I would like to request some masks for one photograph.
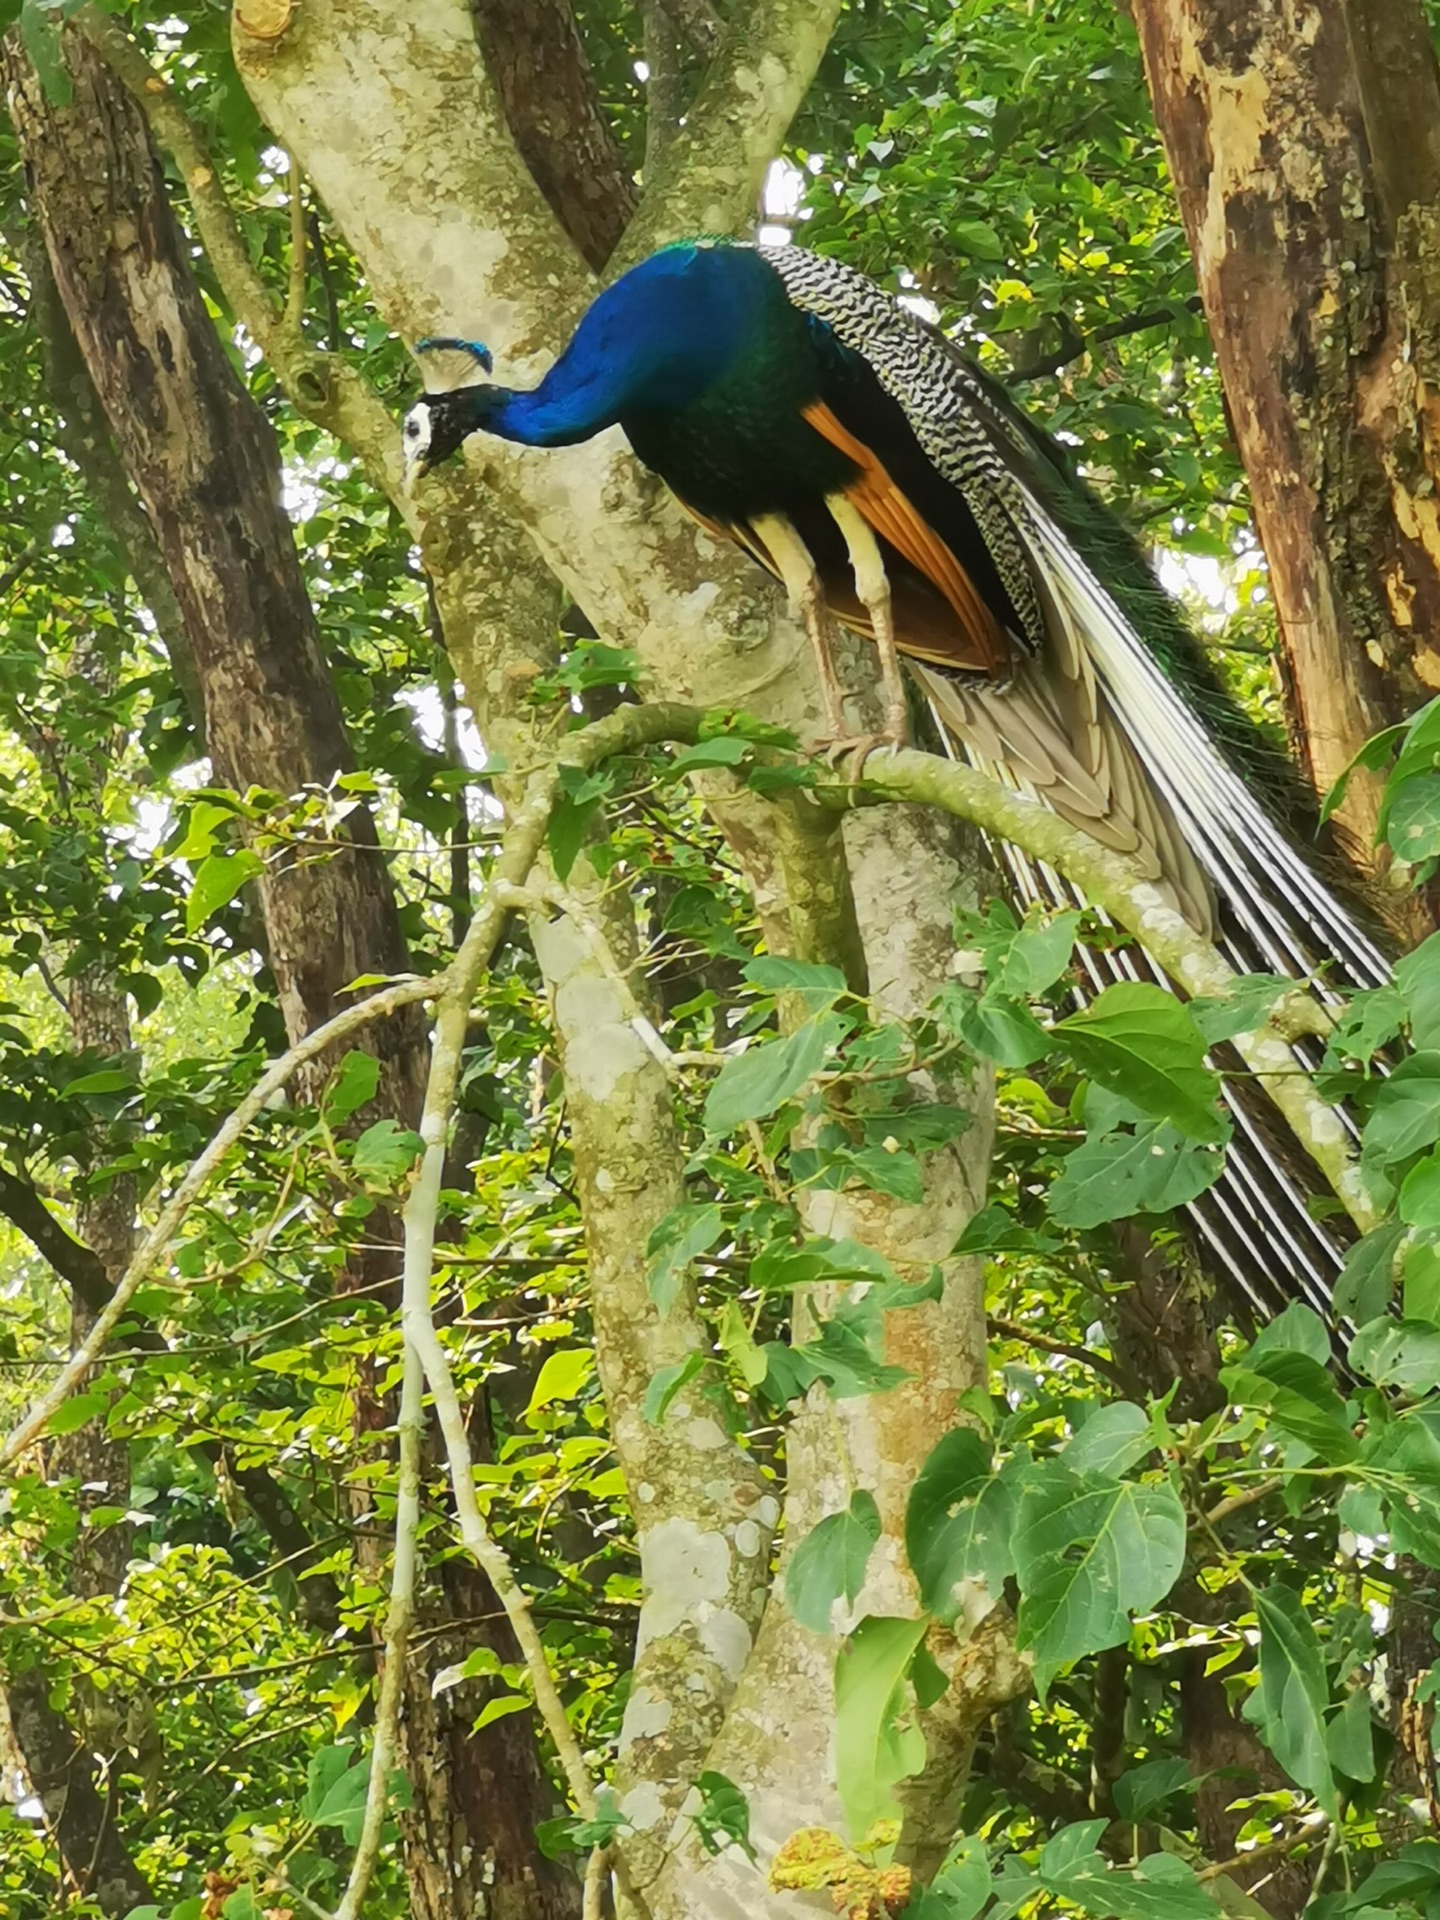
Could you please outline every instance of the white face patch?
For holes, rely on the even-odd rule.
[[[404,467],[407,474],[413,471],[430,447],[432,434],[431,410],[427,401],[421,400],[406,414],[402,427],[402,454]]]

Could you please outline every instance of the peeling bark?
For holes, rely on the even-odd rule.
[[[1440,417],[1430,391],[1436,375],[1433,205],[1417,204],[1440,144],[1440,98],[1417,0],[1376,7],[1297,8],[1287,0],[1135,0],[1133,12],[1271,574],[1297,719],[1312,781],[1324,792],[1368,736],[1440,687],[1440,519],[1433,492],[1440,473]],[[1356,777],[1339,818],[1343,851],[1362,874],[1371,868],[1379,782]],[[1390,894],[1390,916],[1408,928],[1414,908]],[[1392,83],[1405,70],[1403,129]],[[1396,139],[1403,141],[1403,167],[1385,163]]]

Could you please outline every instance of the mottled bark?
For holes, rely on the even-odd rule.
[[[205,310],[139,109],[89,47],[72,37],[69,47],[75,102],[66,108],[46,101],[33,70],[12,40],[4,60],[14,120],[55,279],[122,456],[160,546],[203,690],[209,751],[221,783],[287,795],[309,785],[324,786],[351,764],[341,716],[280,497],[280,462],[273,432],[238,381]],[[406,961],[388,881],[369,818],[357,810],[348,823],[351,845],[320,864],[268,863],[260,885],[270,958],[289,1032],[302,1033],[335,1011],[342,988],[363,972],[399,971]],[[408,1113],[419,1105],[418,1014],[378,1037],[385,1111]]]
[[[23,1755],[31,1786],[45,1808],[48,1830],[59,1852],[67,1891],[82,1892],[95,1901],[103,1913],[119,1920],[135,1906],[152,1903],[154,1895],[127,1852],[114,1821],[113,1810],[99,1789],[97,1765],[78,1731],[50,1704],[51,1680],[42,1662],[5,1674],[5,1710],[16,1747]]]
[[[1275,594],[1299,734],[1316,788],[1326,790],[1365,739],[1440,687],[1440,513],[1435,504],[1440,442],[1432,385],[1440,373],[1440,306],[1435,297],[1435,205],[1424,184],[1435,175],[1440,105],[1418,0],[1324,8],[1297,8],[1287,0],[1135,0],[1134,12],[1157,116],[1177,188]],[[1370,867],[1379,782],[1368,776],[1355,779],[1340,817],[1342,848],[1362,873]],[[1412,910],[1392,898],[1392,917],[1408,925]]]
[[[604,112],[570,0],[472,0],[479,43],[521,157],[561,225],[592,268],[601,270],[617,244],[639,199],[633,177]]]

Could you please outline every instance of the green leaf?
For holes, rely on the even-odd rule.
[[[1440,1051],[1424,1051],[1403,1059],[1376,1093],[1374,1106],[1364,1128],[1362,1143],[1366,1157],[1390,1165],[1440,1141]]]
[[[1385,832],[1387,842],[1399,857],[1410,864],[1418,864],[1440,853],[1440,774],[1428,770],[1403,780],[1391,782]]]
[[[747,1387],[757,1387],[763,1382],[768,1371],[768,1359],[755,1341],[741,1303],[733,1298],[726,1302],[716,1329],[716,1342],[736,1366]]]
[[[1340,1710],[1330,1721],[1327,1730],[1327,1751],[1332,1766],[1336,1772],[1355,1782],[1367,1782],[1375,1778],[1374,1729],[1368,1696],[1364,1688],[1357,1687],[1348,1692]]]
[[[865,1186],[873,1191],[888,1195],[906,1204],[919,1205],[924,1199],[923,1177],[919,1162],[913,1154],[902,1151],[890,1151],[881,1145],[859,1149],[840,1149],[832,1156],[834,1165],[840,1169],[847,1169]]]
[[[1361,1327],[1350,1344],[1347,1357],[1352,1368],[1378,1385],[1393,1386],[1428,1393],[1440,1379],[1440,1329],[1427,1322],[1396,1321],[1387,1314]]]
[[[1154,1446],[1149,1417],[1140,1406],[1127,1402],[1115,1402],[1096,1408],[1061,1451],[1065,1465],[1074,1473],[1091,1473],[1117,1478],[1142,1459]]]
[[[1146,983],[1124,983],[1107,988],[1087,1009],[1056,1024],[1053,1032],[1080,1070],[1102,1086],[1122,1095],[1155,1119],[1167,1121],[1190,1139],[1214,1143],[1226,1138],[1227,1128],[1217,1106],[1219,1077],[1204,1065],[1206,1040],[1185,1008],[1170,993]]]
[[[1379,731],[1365,742],[1342,771],[1325,795],[1321,805],[1320,820],[1322,825],[1342,803],[1353,772],[1359,769],[1378,771],[1385,766],[1408,729],[1406,722]]]
[[[185,915],[187,933],[194,934],[237,895],[245,885],[263,871],[263,863],[252,851],[243,849],[212,853],[203,860],[197,870],[187,898]]]
[[[993,992],[978,997],[952,985],[942,995],[944,1010],[959,1037],[978,1056],[1010,1069],[1022,1069],[1051,1052],[1052,1040],[1024,1004]]]
[[[315,1826],[339,1828],[347,1844],[353,1845],[359,1838],[363,1819],[370,1772],[369,1756],[365,1756],[347,1768],[329,1783],[310,1818]]]
[[[471,1735],[478,1734],[486,1727],[502,1718],[530,1708],[532,1701],[523,1695],[507,1694],[497,1696],[486,1702],[471,1725]]]
[[[642,1408],[644,1418],[653,1428],[661,1425],[673,1401],[680,1391],[709,1364],[708,1356],[699,1352],[691,1352],[679,1363],[656,1371],[648,1382]]]
[[[647,1288],[662,1316],[668,1314],[678,1293],[686,1269],[695,1258],[711,1249],[725,1232],[724,1217],[719,1207],[712,1204],[685,1204],[674,1209],[652,1229],[646,1249],[650,1263],[647,1270]]]
[[[1412,1227],[1428,1229],[1440,1227],[1440,1150],[1432,1152],[1410,1169],[1400,1187],[1396,1209],[1401,1220]]]
[[[594,1351],[587,1347],[555,1350],[547,1356],[537,1377],[525,1412],[527,1416],[536,1414],[555,1401],[570,1401],[578,1398],[594,1376]]]
[[[1304,1443],[1328,1463],[1339,1465],[1354,1459],[1359,1451],[1342,1400],[1327,1370],[1307,1354],[1287,1349],[1253,1350],[1238,1363],[1222,1370],[1221,1379],[1235,1405],[1267,1411],[1277,1428]]]
[[[1020,1226],[1006,1208],[993,1202],[971,1219],[952,1249],[953,1255],[1011,1252],[1041,1254],[1055,1251],[1060,1243],[1051,1237]]]
[[[547,846],[557,879],[563,885],[568,879],[587,836],[590,824],[600,804],[600,794],[592,794],[580,800],[562,796],[552,811],[547,828]]]
[[[729,1133],[749,1121],[770,1116],[797,1094],[824,1064],[827,1054],[842,1041],[849,1024],[832,1012],[807,1021],[787,1038],[753,1047],[738,1057],[728,1060],[708,1092],[703,1115],[706,1131],[713,1134]]]
[[[944,1620],[955,1617],[952,1589],[957,1580],[972,1576],[977,1554],[973,1536],[974,1524],[973,1501],[991,1482],[991,1447],[973,1428],[956,1427],[936,1444],[919,1470],[906,1505],[905,1548],[925,1606]],[[1010,1567],[1003,1528],[994,1544],[1000,1550],[990,1556],[988,1571],[1000,1570],[990,1590],[997,1598]]]
[[[48,0],[23,0],[18,16],[20,38],[36,70],[46,101],[53,106],[68,107],[72,99],[72,83],[64,57],[59,29],[60,13]]]
[[[827,1516],[805,1536],[788,1562],[785,1579],[786,1598],[793,1616],[814,1633],[827,1634],[832,1631],[832,1604],[840,1598],[853,1605],[861,1589],[870,1555],[881,1534],[881,1519],[873,1495],[861,1488],[852,1493],[847,1510]]]
[[[917,1726],[901,1720],[905,1710],[904,1675],[929,1626],[929,1620],[868,1615],[838,1649],[835,1674],[836,1719],[834,1745],[837,1786],[852,1840],[859,1840],[879,1820],[899,1816],[893,1789],[900,1781],[922,1771],[925,1761],[925,1741]]]
[[[1394,966],[1394,980],[1408,1014],[1413,1045],[1418,1049],[1440,1048],[1440,933],[1434,933]]]
[[[1021,1000],[1041,995],[1062,976],[1069,966],[1079,924],[1083,916],[1077,911],[1067,911],[1055,915],[1043,924],[1028,924],[1019,930],[1000,963],[990,974],[992,986],[999,994]]]
[[[47,1420],[44,1431],[51,1438],[75,1432],[107,1412],[109,1404],[108,1395],[92,1392],[70,1396]]]
[[[68,1081],[65,1086],[65,1094],[73,1096],[87,1096],[104,1095],[133,1089],[136,1085],[134,1074],[125,1068],[99,1070]]]
[[[848,992],[847,982],[839,969],[826,965],[804,962],[784,956],[764,955],[752,960],[741,970],[747,982],[775,994],[792,994],[802,999],[809,1015],[824,1013]]]
[[[991,1898],[992,1884],[989,1857],[984,1842],[978,1836],[967,1835],[954,1845],[929,1886],[916,1903],[904,1909],[905,1920],[976,1920]]]
[[[700,1773],[695,1785],[701,1796],[701,1804],[690,1815],[703,1844],[710,1855],[719,1854],[727,1844],[738,1846],[754,1864],[757,1857],[749,1835],[749,1805],[746,1795],[726,1775],[712,1770]]]
[[[1042,1699],[1054,1674],[1085,1655],[1121,1643],[1128,1637],[1131,1614],[1151,1611],[1169,1591],[1182,1569],[1186,1532],[1184,1508],[1169,1485],[1135,1485],[1073,1474],[1060,1462],[1046,1462],[1027,1475],[1022,1485],[1015,1541],[1016,1575],[1022,1595],[1017,1621],[1017,1646],[1035,1652],[1035,1684]]]
[[[1367,1065],[1378,1050],[1399,1035],[1407,1017],[1407,1003],[1395,987],[1387,985],[1358,992],[1340,1009],[1327,1043],[1327,1061],[1332,1063],[1342,1058],[1351,1058]],[[1434,1039],[1420,1040],[1417,1035],[1415,1045],[1428,1047],[1436,1044]]]
[[[889,1365],[880,1360],[860,1333],[836,1316],[824,1323],[819,1338],[791,1349],[792,1357],[806,1362],[812,1370],[812,1376],[825,1380],[837,1398],[860,1397],[889,1390],[911,1377],[903,1367]]]
[[[1363,1324],[1383,1314],[1391,1298],[1395,1256],[1406,1230],[1402,1224],[1388,1223],[1370,1231],[1348,1250],[1335,1287],[1333,1303],[1336,1317]]]
[[[1280,1349],[1303,1354],[1321,1368],[1327,1368],[1333,1358],[1329,1333],[1325,1323],[1314,1310],[1300,1302],[1293,1302],[1265,1325],[1255,1339],[1250,1350],[1252,1356]]]
[[[357,1111],[375,1097],[380,1078],[380,1063],[375,1056],[353,1049],[346,1054],[333,1074],[325,1092],[322,1109],[328,1124],[340,1127]]]
[[[1187,1010],[1207,1042],[1212,1045],[1228,1040],[1241,1033],[1252,1032],[1263,1025],[1279,996],[1291,989],[1292,983],[1264,974],[1238,976],[1225,996],[1196,998],[1187,1003]]]
[[[752,751],[752,744],[747,740],[730,736],[716,736],[683,748],[674,755],[666,770],[669,777],[677,777],[698,770],[739,766]]]
[[[1328,1701],[1328,1687],[1322,1655],[1312,1624],[1295,1592],[1276,1582],[1256,1596],[1255,1605],[1260,1627],[1259,1664],[1260,1682],[1242,1710],[1286,1772],[1334,1817],[1337,1811],[1336,1791],[1328,1753],[1324,1716]]]
[[[1005,247],[995,227],[988,222],[972,219],[953,221],[948,231],[953,244],[966,254],[988,261],[999,260],[1005,258]]]
[[[1046,1193],[1046,1209],[1061,1226],[1085,1229],[1137,1214],[1168,1212],[1203,1193],[1219,1178],[1224,1166],[1224,1154],[1195,1142],[1162,1121],[1141,1122],[1132,1133],[1123,1130],[1088,1138],[1064,1157],[1061,1173]]]
[[[404,1127],[395,1118],[387,1117],[375,1123],[359,1135],[354,1144],[351,1160],[352,1171],[364,1186],[381,1191],[393,1191],[410,1171],[419,1155],[424,1152],[424,1141],[418,1133]]]
[[[1162,1808],[1165,1802],[1178,1793],[1193,1793],[1196,1785],[1187,1762],[1179,1757],[1165,1757],[1128,1770],[1114,1782],[1112,1792],[1117,1811],[1121,1817],[1135,1823],[1142,1823]]]
[[[1400,1850],[1394,1858],[1383,1861],[1361,1882],[1352,1899],[1351,1907],[1373,1907],[1379,1902],[1385,1902],[1387,1910],[1393,1911],[1395,1901],[1418,1900],[1440,1890],[1440,1845],[1431,1840],[1423,1840]]]

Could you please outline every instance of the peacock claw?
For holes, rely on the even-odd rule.
[[[860,734],[824,737],[813,743],[828,765],[835,771],[843,774],[847,784],[860,784],[869,756],[882,749],[898,751],[909,745],[905,730],[892,728]]]

